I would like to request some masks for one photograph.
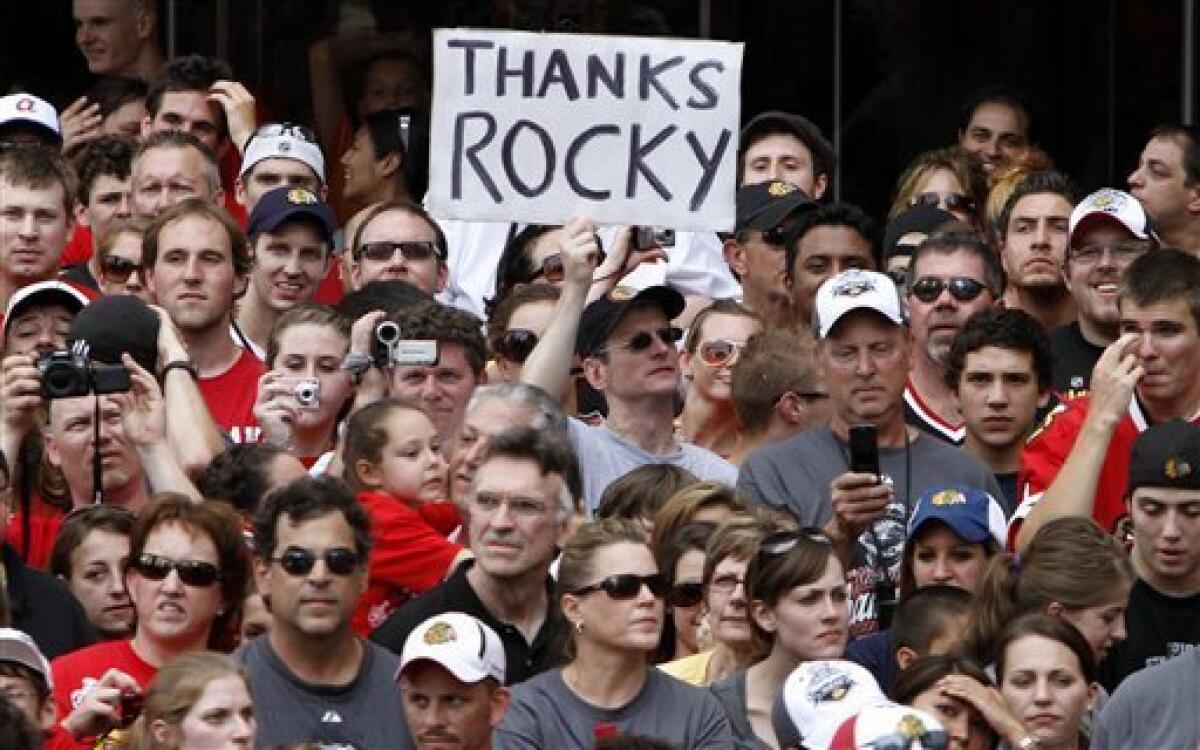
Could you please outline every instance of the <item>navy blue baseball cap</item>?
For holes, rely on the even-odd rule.
[[[1007,524],[1004,511],[995,498],[981,489],[964,486],[951,486],[928,491],[920,496],[908,524],[908,536],[910,540],[926,522],[935,520],[946,524],[963,540],[973,543],[982,543],[990,538],[1003,548],[1007,534]]]
[[[263,195],[249,216],[246,234],[252,238],[265,231],[272,232],[285,222],[300,218],[305,218],[317,226],[321,233],[323,241],[330,243],[337,228],[336,218],[328,205],[309,189],[302,187],[282,187],[271,190]]]

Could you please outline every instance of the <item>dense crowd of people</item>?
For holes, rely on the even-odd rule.
[[[373,49],[343,78],[325,41],[311,51],[314,123],[271,117],[224,61],[195,54],[168,59],[157,46],[158,12],[147,0],[75,0],[76,38],[96,85],[61,110],[28,90],[0,97],[0,488],[6,507],[0,517],[0,746],[7,748],[709,749],[1196,748],[1200,735],[1200,257],[1200,130],[1170,123],[1153,130],[1127,183],[1082,195],[1036,143],[1033,117],[1017,92],[992,86],[973,96],[945,147],[913,156],[885,218],[830,198],[837,155],[823,133],[802,114],[763,111],[743,125],[737,147],[736,226],[727,234],[601,226],[581,215],[554,226],[438,219],[421,207],[430,173],[431,72],[418,49]]]

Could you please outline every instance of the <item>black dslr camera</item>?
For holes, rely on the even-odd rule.
[[[376,327],[374,340],[372,344],[372,356],[377,367],[402,366],[426,366],[437,365],[439,356],[437,340],[420,340],[404,339],[398,324],[393,321],[384,320]]]
[[[40,374],[43,394],[47,399],[57,399],[79,397],[94,393],[99,395],[126,392],[131,389],[131,378],[124,365],[93,362],[88,359],[85,349],[77,347],[71,351],[63,350],[55,351],[39,357],[36,364]]]

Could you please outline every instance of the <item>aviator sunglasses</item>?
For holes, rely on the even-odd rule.
[[[938,299],[944,290],[948,289],[953,298],[961,302],[969,302],[979,297],[986,288],[982,282],[969,277],[953,277],[947,281],[936,277],[923,277],[912,283],[911,294],[923,303],[932,303]]]

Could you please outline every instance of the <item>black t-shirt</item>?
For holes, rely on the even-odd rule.
[[[997,483],[1000,487],[1004,495],[1004,498],[996,498],[1002,505],[1005,511],[1006,517],[1011,518],[1019,504],[1017,479],[1018,477],[1018,472],[1003,473],[997,472],[995,476]]]
[[[520,630],[512,625],[499,621],[485,606],[469,583],[466,574],[473,563],[462,564],[449,579],[412,600],[390,615],[386,621],[371,633],[370,640],[399,655],[402,651],[407,637],[416,627],[430,617],[452,611],[462,612],[473,616],[493,629],[499,636],[505,650],[506,666],[506,684],[512,685],[523,682],[535,675],[561,665],[561,638],[563,634],[563,620],[555,603],[553,579],[547,579],[547,589],[550,605],[544,622],[531,643],[527,642]]]
[[[1055,392],[1066,398],[1073,397],[1089,389],[1092,370],[1104,349],[1089,342],[1084,338],[1077,321],[1054,330],[1050,335],[1051,350],[1053,355],[1052,370],[1052,387]]]
[[[92,275],[91,271],[86,262],[84,262],[64,269],[60,274],[60,278],[78,285],[85,286],[98,292],[100,291],[97,279]]]
[[[1101,682],[1111,694],[1124,678],[1139,670],[1182,654],[1200,645],[1200,593],[1182,597],[1169,596],[1154,589],[1139,578],[1132,588],[1126,612],[1127,640],[1114,645],[1101,667]]]

